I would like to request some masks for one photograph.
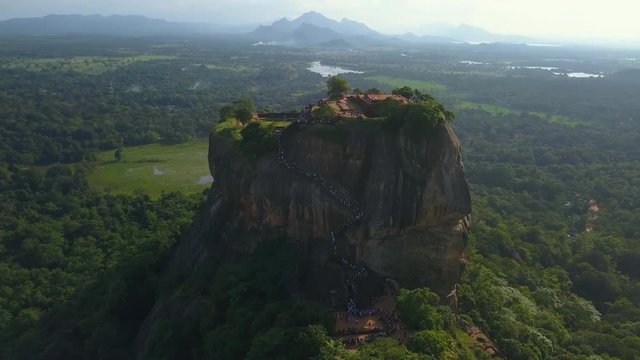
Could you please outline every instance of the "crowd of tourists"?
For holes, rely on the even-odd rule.
[[[312,110],[312,105],[305,108],[295,124],[280,131],[278,135],[278,160],[280,164],[289,170],[305,177],[324,190],[336,201],[351,212],[351,218],[338,230],[330,230],[329,235],[334,256],[339,257],[341,266],[345,272],[344,283],[347,296],[346,309],[344,315],[337,315],[337,319],[341,316],[348,322],[354,321],[356,326],[339,331],[343,335],[351,335],[366,334],[366,336],[348,337],[344,340],[346,345],[357,345],[374,340],[378,337],[393,333],[397,328],[398,318],[396,313],[384,312],[380,309],[359,309],[355,300],[355,280],[369,276],[366,268],[356,265],[338,252],[338,238],[344,234],[351,227],[363,219],[364,214],[355,200],[350,197],[347,192],[332,184],[324,177],[318,173],[301,168],[298,164],[287,157],[284,147],[284,139],[288,131],[293,131],[297,125],[307,126],[320,123],[315,121]],[[357,326],[359,321],[364,318],[379,315],[379,320],[383,327],[376,327],[367,330],[361,329]],[[386,279],[388,287],[395,289],[390,279]]]
[[[327,191],[333,198],[345,208],[349,210],[352,216],[339,231],[333,230],[330,231],[331,243],[334,255],[340,257],[340,263],[347,274],[351,274],[351,276],[346,276],[344,281],[347,295],[347,312],[354,313],[358,311],[354,298],[355,296],[355,287],[353,281],[358,278],[365,277],[368,275],[366,268],[358,266],[349,261],[346,257],[339,255],[336,236],[345,232],[352,226],[363,219],[364,214],[357,203],[346,192],[341,190],[336,186],[332,184],[323,176],[314,172],[306,170],[298,166],[296,162],[289,159],[286,155],[284,148],[283,139],[286,134],[288,127],[278,133],[278,160],[281,165],[290,170],[309,179],[315,184]],[[300,118],[310,124],[314,122],[306,118],[314,118],[310,107],[306,107]]]

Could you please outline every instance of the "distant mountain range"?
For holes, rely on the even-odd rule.
[[[432,24],[430,25],[423,26],[419,29],[421,33],[427,34],[431,37],[436,36],[454,39],[458,41],[475,42],[496,42],[519,43],[529,42],[531,39],[527,37],[515,35],[509,35],[495,34],[481,28],[466,24],[461,24],[457,26],[446,24]]]
[[[129,15],[125,16],[119,15],[106,16],[98,15],[48,15],[43,17],[33,18],[19,18],[0,21],[0,34],[31,35],[102,35],[125,36],[141,36],[183,34],[200,34],[248,32],[252,28],[248,25],[230,26],[202,23],[188,23],[172,22],[165,20],[148,18],[143,16]]]
[[[137,16],[65,15],[52,15],[36,18],[23,18],[0,21],[0,34],[43,35],[87,35],[140,36],[206,34],[224,33],[240,35],[259,44],[273,44],[307,46],[345,47],[406,43],[425,43],[478,42],[507,42],[522,43],[530,40],[520,36],[510,36],[493,34],[483,29],[464,24],[459,26],[443,25],[433,25],[425,26],[419,31],[430,35],[419,36],[408,34],[394,36],[382,34],[372,29],[365,24],[345,18],[339,21],[331,19],[317,12],[311,11],[293,20],[282,18],[269,25],[240,25],[234,26],[203,23],[183,23]]]
[[[260,26],[254,31],[249,34],[257,40],[262,41],[277,42],[285,44],[312,45],[335,42],[339,40],[349,43],[349,39],[357,37],[380,37],[379,33],[373,30],[364,24],[344,18],[340,21],[330,19],[319,13],[313,11],[304,14],[296,19],[291,21],[285,18],[279,20],[268,26]]]

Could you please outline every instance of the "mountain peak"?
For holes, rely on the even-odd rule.
[[[349,19],[345,17],[341,19],[340,23],[345,24],[363,24],[356,21]]]
[[[303,14],[299,17],[295,19],[292,23],[297,24],[305,23],[305,22],[316,26],[329,28],[338,24],[338,22],[329,18],[318,12],[311,11]]]
[[[308,11],[300,16],[301,18],[306,17],[317,17],[328,18],[322,14],[322,13],[314,11]]]
[[[286,18],[284,17],[280,19],[275,21],[273,24],[273,25],[280,24],[287,24],[291,22]]]
[[[463,30],[474,31],[485,33],[489,34],[490,32],[480,27],[464,23],[462,23],[457,26],[457,29]]]
[[[308,45],[311,45],[305,41],[312,39],[318,40],[324,37],[323,41],[360,36],[377,35],[379,34],[364,24],[344,18],[340,21],[331,19],[320,13],[315,11],[310,11],[305,13],[293,20],[281,19],[268,26],[261,26],[251,34],[258,37],[260,41],[276,41],[289,42],[292,40],[297,43],[303,42]],[[311,31],[318,31],[319,33],[312,37]],[[304,32],[305,36],[301,36]]]

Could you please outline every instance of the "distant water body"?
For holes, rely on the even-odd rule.
[[[579,72],[571,72],[566,74],[568,77],[577,78],[597,78],[604,77],[604,75],[602,74],[598,74]]]
[[[528,43],[525,45],[532,47],[562,47],[562,45],[558,44],[554,44],[536,43]]]
[[[539,70],[544,70],[549,71],[558,70],[560,69],[556,67],[540,66],[508,66],[507,69],[511,70],[520,69]]]
[[[567,76],[571,78],[603,78],[605,75],[601,73],[597,74],[596,73],[574,72],[560,72],[558,67],[540,66],[507,66],[507,70],[527,69],[530,70],[544,70],[552,72],[555,76]]]
[[[463,44],[474,45],[493,44],[497,44],[501,42],[499,42],[494,41],[489,40],[485,41],[455,41],[451,43],[456,44]],[[558,44],[533,43],[524,43],[524,45],[532,47],[562,47],[562,45]],[[522,43],[512,42],[505,42],[505,44],[510,45],[518,45]]]
[[[335,76],[340,74],[351,73],[362,74],[362,71],[351,70],[332,66],[322,65],[320,61],[310,63],[310,66],[306,69],[312,72],[317,73],[324,77],[328,77]]]
[[[553,72],[554,75],[559,76],[567,76],[571,78],[603,78],[606,76],[602,73],[598,74],[591,73],[577,72],[570,72],[566,73],[560,72]]]

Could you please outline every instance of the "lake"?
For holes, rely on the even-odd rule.
[[[351,70],[333,66],[322,65],[320,61],[318,61],[310,64],[310,66],[306,69],[312,72],[317,73],[324,77],[329,77],[347,73],[353,73],[362,74],[362,71]]]
[[[600,74],[580,72],[559,72],[560,68],[556,67],[542,66],[507,66],[508,71],[509,70],[525,69],[532,70],[543,70],[552,72],[555,76],[567,76],[571,78],[601,78],[605,76],[601,72]]]
[[[604,75],[600,74],[587,73],[581,72],[569,72],[571,73],[567,73],[566,75],[573,78],[597,78],[604,77]]]
[[[542,66],[508,66],[507,69],[511,70],[520,69],[539,70],[544,70],[549,71],[558,70],[560,69],[556,67]]]

